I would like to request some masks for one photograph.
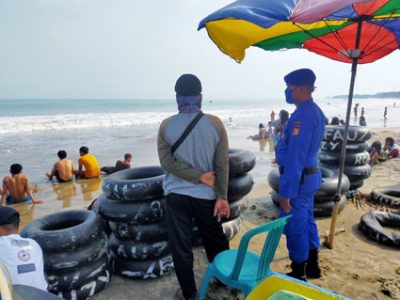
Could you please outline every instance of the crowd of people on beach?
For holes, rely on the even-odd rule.
[[[99,178],[102,172],[106,174],[110,174],[124,169],[131,168],[132,154],[128,153],[124,154],[124,160],[118,160],[114,166],[109,166],[101,168],[95,155],[89,153],[89,148],[83,145],[79,150],[80,157],[78,161],[78,167],[77,171],[74,167],[73,161],[67,158],[67,152],[64,150],[60,150],[56,153],[59,159],[53,166],[51,172],[44,175],[51,181],[55,178],[60,183],[65,183],[73,181],[75,179],[88,179]],[[35,198],[36,185],[30,185],[28,176],[22,172],[23,167],[20,163],[15,163],[10,166],[10,176],[4,176],[2,183],[2,187],[0,187],[0,196],[1,194],[0,206],[16,204],[23,202],[31,202],[34,204],[39,204],[44,202]]]

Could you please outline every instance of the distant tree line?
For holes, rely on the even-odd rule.
[[[359,99],[370,98],[400,98],[400,91],[394,91],[390,92],[383,92],[372,94],[356,94],[352,97],[355,98]],[[347,95],[337,95],[332,97],[332,98],[337,99],[347,98],[349,96]]]

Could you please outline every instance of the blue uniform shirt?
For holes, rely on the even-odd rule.
[[[304,168],[317,167],[317,155],[324,132],[326,123],[326,118],[320,108],[310,99],[300,103],[295,111],[291,116],[283,132],[283,137],[278,145],[277,154],[277,161],[280,167],[284,169],[283,173],[280,177],[280,185],[279,192],[280,196],[287,198],[296,198],[299,192],[302,173]],[[315,192],[318,188],[321,181],[320,176],[313,182],[306,182],[306,191]]]

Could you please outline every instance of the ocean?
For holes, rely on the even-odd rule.
[[[3,100],[0,103],[0,177],[7,176],[10,164],[17,162],[22,164],[25,172],[34,183],[43,183],[47,181],[44,173],[51,170],[53,164],[57,159],[56,152],[61,149],[66,150],[70,159],[77,165],[79,147],[84,145],[89,147],[91,153],[96,154],[101,166],[112,165],[128,151],[134,155],[134,166],[158,165],[156,138],[159,124],[165,118],[176,113],[176,104],[174,99],[154,100],[39,100]],[[231,148],[245,148],[255,152],[257,159],[257,166],[254,171],[256,176],[267,176],[274,155],[269,151],[269,147],[247,139],[248,136],[258,133],[258,123],[268,123],[272,109],[276,114],[276,119],[280,109],[286,109],[291,113],[295,108],[284,103],[282,99],[234,100],[207,99],[203,101],[203,111],[219,116],[227,127]],[[365,114],[368,127],[374,128],[383,127],[400,127],[400,118],[396,117],[400,111],[398,99],[355,99],[353,103],[360,103],[359,115],[362,107],[365,107]],[[329,119],[335,116],[345,119],[346,99],[317,99],[317,101]],[[388,120],[384,122],[383,115],[384,107],[388,107]]]

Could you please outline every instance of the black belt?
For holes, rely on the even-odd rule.
[[[304,176],[314,174],[320,171],[319,170],[317,167],[306,167],[308,168],[304,168],[301,175],[301,180],[300,182],[301,184],[304,183]],[[284,174],[284,167],[280,165],[279,170],[280,175]]]

